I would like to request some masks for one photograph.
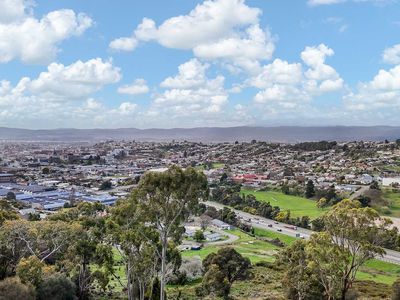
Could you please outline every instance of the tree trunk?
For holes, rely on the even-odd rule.
[[[131,267],[130,262],[128,262],[127,267],[127,281],[128,279],[127,286],[128,300],[133,300],[134,298],[132,287],[133,286],[132,282]]]
[[[161,263],[161,267],[160,286],[160,300],[165,300],[165,284],[166,266],[166,262],[167,242],[167,236],[164,232],[162,235],[162,246]]]
[[[79,299],[82,300],[87,298],[87,294],[88,276],[88,271],[87,269],[88,265],[86,262],[86,258],[84,258],[83,261],[82,265],[80,268],[79,276],[78,280],[79,290]]]
[[[344,282],[341,292],[341,300],[346,300],[346,295],[348,288],[348,279],[347,276],[344,280]]]

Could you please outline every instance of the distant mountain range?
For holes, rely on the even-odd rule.
[[[393,140],[400,138],[400,127],[382,126],[373,126],[369,127],[357,126],[342,126],[308,127],[287,126],[275,127],[244,127],[210,127],[188,128],[158,129],[142,129],[130,128],[108,129],[64,129],[34,130],[0,127],[0,140],[17,141],[28,141],[93,142],[107,140],[124,140],[151,141],[169,141],[173,140],[180,141],[224,142],[243,141],[249,141],[253,140],[273,142],[285,142],[290,143],[308,141],[331,140],[341,141],[366,140],[376,141],[388,139]]]

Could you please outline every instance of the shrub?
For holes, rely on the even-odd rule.
[[[18,277],[9,277],[2,281],[0,281],[0,300],[20,299],[27,300],[35,300],[35,292],[34,288],[30,285],[23,284]]]

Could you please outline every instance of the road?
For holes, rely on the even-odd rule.
[[[250,223],[253,227],[271,231],[279,232],[279,233],[294,237],[298,234],[305,239],[308,239],[314,231],[298,227],[297,230],[288,228],[293,226],[288,224],[277,222],[271,219],[269,219],[243,212],[243,211],[233,209],[229,207],[231,209],[235,212],[238,217],[245,220],[251,220],[247,223]],[[377,255],[376,259],[383,261],[388,262],[395,264],[400,265],[400,252],[395,251],[391,250],[385,249],[386,254],[382,257]],[[221,204],[214,202],[208,201],[204,203],[209,206],[212,206],[218,209],[222,209],[224,207],[228,207]]]

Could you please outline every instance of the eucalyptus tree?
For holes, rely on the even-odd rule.
[[[178,244],[181,240],[184,232],[183,224],[188,218],[191,212],[195,210],[201,199],[205,199],[208,195],[207,179],[203,173],[192,168],[188,168],[184,170],[176,166],[173,166],[164,172],[149,172],[145,174],[141,180],[135,193],[138,201],[139,214],[144,220],[147,226],[155,231],[159,234],[161,249],[159,254],[161,263],[160,278],[160,287],[161,291],[160,296],[161,300],[165,300],[165,289],[167,269],[167,257],[168,241]]]

